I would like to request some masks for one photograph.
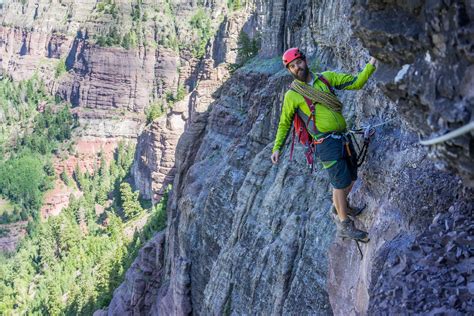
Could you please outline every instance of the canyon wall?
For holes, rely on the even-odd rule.
[[[109,310],[111,314],[134,311],[156,314],[168,313],[183,314],[351,314],[463,312],[472,311],[472,279],[469,275],[472,252],[467,245],[473,240],[462,230],[472,231],[472,133],[437,146],[427,147],[420,144],[418,139],[433,137],[467,123],[473,110],[469,87],[472,46],[466,45],[466,34],[472,35],[472,7],[466,2],[435,4],[410,3],[402,1],[385,2],[291,1],[255,1],[246,24],[259,29],[262,42],[260,57],[239,70],[217,90],[214,101],[206,112],[193,116],[176,149],[176,175],[168,208],[168,226],[161,250],[165,255],[158,260],[160,286],[154,293],[145,286],[135,289],[134,284],[147,281],[150,273],[138,267],[130,271],[129,277],[119,290]],[[366,207],[366,212],[356,220],[356,226],[366,229],[372,238],[369,244],[361,245],[362,257],[354,241],[334,240],[334,226],[329,215],[331,199],[327,176],[322,170],[311,176],[303,161],[301,148],[297,149],[294,162],[289,161],[288,144],[279,165],[272,165],[269,159],[279,117],[283,96],[291,79],[281,65],[279,57],[284,49],[293,46],[304,48],[315,70],[329,69],[356,74],[373,54],[379,61],[379,68],[362,91],[339,92],[348,122],[357,126],[376,125],[376,133],[366,162],[359,171],[360,178],[350,196],[351,203]],[[122,292],[125,288],[144,299],[124,302]],[[453,47],[451,42],[457,40],[465,44]],[[437,17],[438,25],[432,26],[433,17]]]
[[[192,42],[192,32],[184,21],[196,12],[197,2],[179,1],[172,5],[174,19],[165,13],[168,1],[143,2],[145,6],[159,7],[156,20],[149,19],[151,33],[143,33],[144,38],[157,42],[128,49],[117,47],[97,47],[90,39],[111,27],[111,17],[98,14],[94,2],[50,2],[59,10],[43,10],[47,2],[10,3],[0,31],[2,70],[21,80],[39,68],[50,74],[45,79],[51,91],[72,102],[85,129],[84,138],[137,138],[137,150],[133,170],[135,184],[146,197],[158,202],[166,183],[174,181],[168,205],[168,227],[145,245],[108,307],[95,314],[335,314],[426,313],[447,312],[472,313],[472,224],[473,143],[472,132],[434,146],[422,146],[418,140],[436,137],[470,122],[473,108],[472,88],[474,8],[468,1],[418,2],[402,1],[256,0],[247,2],[235,12],[214,1],[203,1],[216,28],[206,45],[202,58],[158,44],[175,39]],[[362,91],[338,91],[347,121],[352,126],[376,125],[376,133],[349,202],[367,208],[355,225],[370,232],[371,242],[361,246],[362,257],[353,241],[334,239],[335,226],[330,216],[331,194],[327,175],[322,169],[311,175],[304,161],[303,148],[296,146],[293,162],[289,160],[289,138],[278,165],[269,160],[284,96],[291,79],[279,60],[284,49],[297,46],[304,50],[314,71],[330,70],[358,74],[372,55],[379,60],[377,70]],[[187,91],[185,98],[174,103],[162,117],[145,126],[144,109],[168,92],[175,93],[181,84]],[[240,30],[261,41],[258,57],[231,73],[228,65],[239,62],[236,49]],[[54,79],[57,62],[63,57],[67,71]],[[121,12],[133,12],[130,3],[116,1]],[[132,20],[123,18],[123,25],[135,25]],[[20,13],[26,17],[14,22]],[[62,13],[65,20],[54,17]]]

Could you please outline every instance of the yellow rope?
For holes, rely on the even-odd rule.
[[[337,97],[330,93],[318,90],[313,87],[309,85],[295,80],[292,83],[290,87],[298,93],[311,100],[315,104],[320,103],[326,106],[333,111],[341,113],[343,104],[337,99]]]

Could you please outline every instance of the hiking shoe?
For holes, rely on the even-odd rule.
[[[348,205],[347,211],[347,215],[353,217],[355,217],[359,215],[365,210],[366,206],[365,204],[363,207],[356,207],[350,206]]]
[[[369,241],[368,234],[368,233],[363,231],[356,228],[353,221],[351,219],[347,219],[344,221],[340,222],[337,226],[337,236],[343,238],[343,239],[348,238],[363,242],[365,243]]]
[[[348,206],[347,209],[347,215],[353,217],[355,217],[359,215],[365,210],[366,206],[365,204],[363,207],[356,207]],[[333,214],[333,215],[337,215],[337,212],[335,207],[333,203],[332,205],[331,210]]]

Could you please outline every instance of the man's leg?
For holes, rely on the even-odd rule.
[[[356,228],[353,221],[347,215],[348,213],[347,196],[350,191],[352,184],[347,187],[343,189],[333,189],[333,203],[336,209],[339,220],[336,224],[337,228],[337,236],[344,238],[349,238],[364,242],[368,242],[369,240],[367,232],[361,230]]]
[[[350,185],[347,187],[343,189],[333,189],[333,202],[335,206],[340,221],[343,221],[347,219],[347,212],[348,210],[347,197],[351,190],[353,186],[355,181],[352,181]]]
[[[346,199],[348,195],[352,190],[353,186],[355,182],[354,179],[349,186],[350,187],[348,187],[344,190],[346,190]]]

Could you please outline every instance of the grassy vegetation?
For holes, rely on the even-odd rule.
[[[138,38],[135,30],[133,29],[132,29],[124,35],[121,44],[121,46],[126,49],[135,48],[138,46]]]
[[[104,0],[97,2],[95,10],[99,13],[106,14],[110,14],[115,20],[118,16],[119,12],[114,0]]]
[[[44,102],[50,102],[51,100],[42,81],[38,77],[36,73],[32,78],[16,83],[8,78],[0,79],[0,127],[1,125],[0,147],[4,146],[4,142],[9,140],[12,130],[19,126],[23,127],[29,124],[29,120],[35,116],[38,113],[36,109],[39,103]]]
[[[119,8],[116,4],[114,0],[99,0],[96,5],[95,10],[96,17],[100,17],[105,14],[106,15],[110,15],[109,19],[110,23],[106,29],[106,30],[98,34],[95,34],[91,37],[95,40],[96,44],[102,47],[119,46],[123,42],[123,37],[119,29]]]
[[[205,54],[206,47],[209,41],[212,37],[215,31],[212,26],[211,19],[208,11],[204,7],[204,2],[198,0],[198,8],[188,21],[176,21],[176,18],[172,1],[165,1],[158,6],[150,3],[143,3],[142,0],[132,0],[130,16],[126,16],[120,12],[119,7],[111,0],[97,2],[95,10],[95,15],[99,20],[103,14],[111,14],[112,18],[104,26],[98,33],[93,35],[92,38],[96,44],[102,47],[120,46],[126,49],[133,49],[139,47],[145,47],[156,48],[160,45],[177,51],[182,50],[188,50],[197,58],[202,58]],[[237,10],[241,8],[243,2],[239,0],[229,1],[230,10]],[[178,25],[186,33],[191,33],[190,37],[179,35],[175,32]]]
[[[151,123],[156,119],[160,117],[164,114],[165,114],[166,110],[164,107],[163,102],[159,101],[156,102],[151,104],[145,111],[146,116],[147,120],[147,124]]]
[[[123,39],[119,32],[117,26],[112,26],[106,35],[95,35],[94,37],[96,41],[96,45],[97,44],[102,47],[106,47],[115,46],[121,45]]]
[[[183,85],[179,85],[177,89],[176,94],[170,91],[166,92],[165,96],[167,103],[172,105],[173,104],[176,102],[183,100],[186,94],[186,90]]]
[[[126,29],[127,31],[122,30],[121,25],[123,22],[118,19],[119,12],[115,2],[111,0],[107,0],[98,3],[95,10],[99,13],[112,15],[112,21],[106,31],[101,34],[95,34],[93,38],[98,46],[105,47],[120,46],[126,49],[132,49],[141,46],[156,48],[157,44],[153,39],[146,38],[146,32],[149,32],[146,23],[149,19],[149,13],[143,8],[143,4],[141,0],[138,0],[134,3],[132,3],[132,10],[130,16],[131,27]]]

